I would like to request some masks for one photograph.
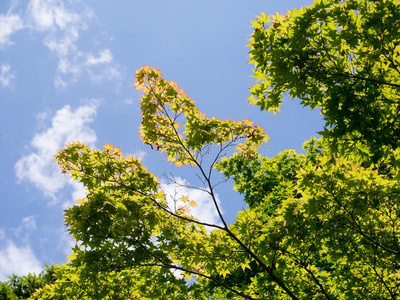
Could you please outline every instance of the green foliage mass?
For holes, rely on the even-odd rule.
[[[271,159],[257,157],[252,161],[241,159],[239,155],[220,164],[222,170],[234,177],[236,189],[244,194],[252,210],[257,212],[262,224],[261,232],[253,237],[263,256],[273,263],[282,278],[287,278],[298,299],[397,299],[400,280],[399,263],[400,250],[398,241],[400,228],[399,209],[400,189],[399,170],[382,162],[380,166],[362,167],[349,159],[333,155],[323,140],[312,140],[305,144],[306,154],[293,156],[293,152],[287,151]],[[279,163],[287,161],[284,168],[277,168]]]
[[[105,144],[104,150],[92,149],[79,142],[68,145],[57,154],[57,160],[63,172],[85,185],[88,195],[66,211],[66,223],[77,244],[67,264],[57,269],[55,282],[36,290],[33,299],[398,299],[400,295],[400,177],[399,170],[400,8],[398,0],[350,0],[346,1],[318,0],[312,6],[270,18],[263,14],[253,23],[254,30],[250,42],[250,55],[257,81],[251,91],[250,102],[272,111],[278,110],[285,94],[300,99],[304,105],[313,108],[319,107],[327,123],[319,140],[314,138],[304,144],[305,155],[288,150],[272,158],[261,157],[257,152],[258,147],[269,139],[263,130],[248,120],[237,121],[208,118],[199,111],[192,100],[173,82],[165,80],[159,70],[144,66],[136,72],[136,88],[144,93],[141,101],[142,121],[141,132],[143,141],[178,166],[187,165],[196,170],[220,218],[219,224],[207,223],[192,216],[191,209],[197,204],[185,195],[171,201],[161,188],[160,181],[144,167],[138,159],[124,156],[118,148]],[[244,196],[248,208],[239,212],[234,223],[227,225],[215,195],[216,183],[211,179],[216,170],[233,179],[235,189]],[[210,153],[216,154],[207,164],[202,158]],[[235,150],[232,156],[225,155],[232,146]]]
[[[356,148],[365,145],[360,152],[376,161],[382,156],[390,156],[390,150],[398,149],[400,130],[399,108],[400,68],[400,2],[390,0],[375,1],[353,0],[342,1],[332,0],[316,0],[312,6],[292,11],[285,15],[267,16],[262,14],[253,24],[255,30],[250,41],[250,53],[251,61],[254,65],[254,76],[258,81],[251,89],[250,102],[259,105],[261,109],[275,111],[279,109],[283,96],[287,93],[292,97],[300,98],[302,104],[311,108],[319,107],[327,124],[322,135],[332,141],[335,151],[340,139],[342,154],[350,148]]]
[[[56,279],[55,273],[57,267],[54,265],[50,266],[46,265],[46,268],[38,275],[34,274],[30,274],[23,276],[12,275],[7,282],[0,282],[0,300],[9,300],[26,299],[30,297],[37,290],[53,283]]]

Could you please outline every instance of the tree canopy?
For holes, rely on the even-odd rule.
[[[52,284],[56,279],[55,274],[56,266],[54,265],[50,266],[46,265],[46,268],[38,275],[30,273],[30,274],[24,276],[10,275],[8,282],[0,282],[0,300],[9,300],[26,299],[33,295],[37,289],[43,288],[46,285]]]
[[[143,141],[178,166],[187,165],[200,175],[203,191],[209,195],[220,218],[220,224],[211,224],[192,216],[191,209],[197,203],[183,195],[172,204],[160,186],[160,180],[147,170],[137,158],[124,156],[118,147],[105,145],[104,150],[92,149],[79,142],[69,144],[56,155],[61,170],[85,185],[87,196],[65,212],[65,222],[77,243],[68,263],[56,270],[57,281],[37,290],[32,299],[300,299],[398,299],[400,292],[400,206],[399,144],[400,56],[400,5],[398,1],[336,0],[318,0],[311,6],[272,17],[263,14],[253,22],[254,31],[250,40],[250,62],[254,64],[254,76],[258,82],[251,88],[250,101],[263,109],[277,111],[286,93],[311,108],[319,107],[327,123],[318,140],[314,138],[304,144],[304,155],[289,149],[272,158],[263,157],[257,153],[258,147],[269,140],[263,129],[248,120],[236,121],[205,117],[178,85],[165,79],[159,70],[146,66],[137,71],[135,85],[143,94],[140,101],[143,120],[140,128]],[[227,225],[215,195],[214,171],[234,180],[234,188],[243,195],[249,208],[239,212],[236,221]],[[201,159],[213,148],[214,158],[207,161]]]
[[[292,11],[285,15],[268,16],[263,14],[253,22],[254,30],[250,43],[250,53],[251,61],[254,65],[254,76],[258,81],[251,89],[250,102],[258,105],[263,109],[274,111],[278,110],[285,94],[301,99],[301,103],[312,108],[319,107],[327,125],[321,135],[336,144],[342,143],[341,150],[361,146],[358,154],[370,157],[375,163],[381,156],[390,156],[390,151],[398,149],[400,130],[399,110],[400,66],[400,36],[399,5],[398,1],[372,1],[350,0],[346,1],[318,0],[312,6]]]

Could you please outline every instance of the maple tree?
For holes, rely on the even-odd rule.
[[[332,141],[332,145],[342,143],[330,149],[339,148],[344,152],[346,148],[352,151],[361,146],[357,155],[368,156],[375,162],[386,153],[399,147],[400,121],[398,116],[399,106],[399,89],[400,61],[399,34],[400,26],[398,1],[367,1],[355,0],[343,1],[319,0],[309,7],[291,11],[286,15],[277,15],[271,20],[269,16],[263,14],[252,23],[255,29],[250,43],[251,49],[250,53],[251,61],[254,65],[254,76],[258,81],[251,89],[250,102],[258,105],[263,109],[274,111],[278,110],[285,93],[300,99],[302,104],[311,108],[319,107],[326,122],[326,127],[322,133],[325,138]],[[263,28],[271,21],[271,27]]]
[[[28,298],[34,294],[36,290],[42,288],[46,285],[51,284],[56,280],[55,276],[55,272],[56,266],[54,265],[50,266],[46,265],[46,268],[38,275],[30,273],[27,275],[21,276],[15,275],[9,276],[9,279],[5,282],[0,282],[0,300],[11,300],[24,299]]]
[[[399,121],[400,6],[397,1],[350,0],[346,1],[319,0],[309,7],[270,17],[263,14],[253,22],[254,31],[250,41],[250,56],[257,82],[251,90],[250,102],[272,111],[278,110],[284,94],[300,99],[304,105],[320,109],[327,123],[319,140],[312,139],[304,144],[305,155],[288,150],[272,158],[261,157],[257,152],[258,147],[269,139],[262,129],[248,120],[237,121],[208,118],[199,111],[192,100],[175,83],[165,80],[159,70],[144,66],[136,72],[136,88],[143,92],[141,103],[142,118],[141,137],[145,143],[164,153],[167,159],[178,166],[186,165],[197,169],[222,223],[212,224],[192,217],[191,208],[195,203],[186,196],[181,197],[178,206],[171,207],[158,179],[145,168],[136,157],[124,157],[119,148],[107,144],[103,150],[96,150],[78,142],[70,144],[56,155],[62,171],[85,185],[88,195],[66,211],[66,222],[70,232],[79,243],[74,249],[69,262],[57,270],[57,281],[37,291],[33,299],[152,299],[156,298],[197,299],[398,299],[400,291],[399,247],[400,226]],[[248,208],[240,212],[234,223],[227,225],[216,198],[212,175],[216,170],[233,179],[236,190],[243,194]],[[200,159],[210,146],[219,150],[208,164]],[[236,150],[231,156],[225,155],[232,146]],[[184,277],[174,274],[178,269]]]

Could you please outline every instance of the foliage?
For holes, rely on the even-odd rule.
[[[400,274],[398,270],[400,250],[398,240],[400,230],[399,207],[400,186],[398,169],[372,166],[364,168],[343,157],[335,157],[322,142],[313,140],[305,145],[308,153],[296,156],[297,164],[285,164],[291,168],[276,169],[277,161],[288,161],[288,151],[272,159],[260,158],[249,162],[237,157],[222,163],[222,169],[235,178],[236,189],[243,190],[247,198],[260,194],[265,197],[257,197],[258,201],[252,204],[263,225],[262,232],[253,239],[260,242],[255,248],[263,249],[265,257],[289,280],[299,299],[325,298],[330,299],[395,299],[399,293]],[[254,185],[247,180],[253,177],[257,179]],[[275,210],[271,218],[271,205]],[[265,178],[259,174],[268,174]],[[272,178],[281,178],[276,182]],[[272,173],[272,177],[267,176]]]
[[[148,267],[115,271],[110,270],[104,271],[99,270],[98,266],[92,268],[87,265],[76,265],[77,261],[73,264],[65,266],[57,270],[57,279],[56,284],[47,285],[40,289],[38,289],[31,299],[133,299],[170,299],[185,299],[184,295],[188,294],[198,295],[194,289],[189,289],[186,285],[183,279],[178,279],[172,274],[157,267]],[[146,294],[146,298],[141,296]],[[195,297],[196,300],[201,297]]]
[[[56,266],[53,265],[51,266],[46,265],[46,268],[38,275],[34,274],[30,274],[23,276],[12,275],[7,282],[0,282],[0,299],[4,300],[9,299],[9,300],[24,299],[29,298],[36,290],[45,286],[45,285],[52,284],[55,280],[55,272]]]
[[[145,66],[137,71],[135,87],[144,93],[141,100],[142,117],[141,136],[146,144],[165,153],[166,158],[178,166],[185,165],[195,168],[220,218],[220,224],[210,224],[194,218],[190,209],[197,204],[184,195],[172,203],[160,187],[160,181],[134,157],[124,157],[120,149],[106,144],[103,151],[92,149],[79,142],[70,144],[58,153],[56,158],[63,172],[85,185],[88,195],[66,211],[65,220],[70,232],[79,243],[74,249],[69,263],[57,270],[57,281],[37,291],[33,299],[152,299],[156,298],[197,299],[398,299],[400,284],[400,220],[399,129],[399,60],[400,8],[398,2],[355,0],[344,1],[320,0],[309,7],[289,12],[286,16],[276,15],[268,28],[269,17],[263,14],[253,23],[255,30],[251,39],[251,62],[255,64],[255,76],[258,81],[252,89],[250,101],[265,109],[278,111],[284,93],[300,98],[303,104],[312,108],[319,107],[327,122],[321,139],[312,139],[304,145],[304,155],[287,150],[272,158],[261,157],[257,152],[258,147],[269,139],[263,130],[249,121],[224,121],[201,114],[191,99],[175,83],[165,80],[159,70]],[[216,170],[233,179],[235,189],[243,195],[248,208],[238,213],[236,221],[229,225],[225,221],[215,195],[216,184],[211,174]],[[217,150],[211,161],[202,160],[211,148]],[[227,156],[232,146],[236,153]]]
[[[400,61],[400,2],[391,0],[376,1],[356,0],[341,1],[335,0],[317,0],[312,6],[292,11],[285,15],[276,15],[271,18],[263,14],[253,23],[255,30],[250,41],[251,49],[250,53],[251,61],[255,66],[254,75],[258,82],[251,88],[250,102],[258,105],[263,109],[275,111],[279,109],[284,94],[301,99],[301,103],[312,108],[319,107],[326,121],[326,127],[322,133],[324,137],[331,138],[333,142],[337,141],[346,142],[342,150],[363,145],[368,146],[363,153],[372,157],[375,161],[384,155],[390,156],[390,151],[399,147],[400,123],[399,115]]]

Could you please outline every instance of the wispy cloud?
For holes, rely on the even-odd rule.
[[[34,24],[38,30],[50,30],[54,31],[57,28],[63,30],[73,31],[78,29],[83,26],[86,26],[84,21],[80,15],[72,11],[66,9],[63,1],[57,0],[31,0],[28,6],[28,11],[32,17]]]
[[[0,70],[0,85],[4,88],[9,87],[12,85],[12,81],[13,81],[15,77],[13,73],[10,72],[11,68],[12,67],[8,64],[2,64]]]
[[[165,182],[160,185],[162,189],[166,194],[168,203],[171,209],[178,208],[185,205],[180,199],[184,196],[188,196],[189,200],[195,201],[197,205],[191,209],[191,214],[195,217],[201,221],[213,224],[221,224],[219,217],[212,199],[210,195],[204,191],[196,189],[190,188],[188,182],[181,178],[175,178],[175,183],[166,184]],[[219,206],[221,207],[221,204],[218,195],[216,195],[216,199]]]
[[[36,224],[36,220],[35,216],[32,215],[24,218],[21,223],[17,228],[13,229],[12,230],[12,231],[16,237],[20,237],[21,234],[26,234],[26,233],[34,230],[37,228]]]
[[[113,58],[113,56],[110,50],[111,49],[104,49],[98,52],[100,53],[97,56],[90,54],[87,55],[86,60],[86,65],[88,65],[88,66],[101,64],[108,63],[112,62]]]
[[[85,75],[94,83],[98,83],[106,81],[112,81],[117,82],[117,87],[122,79],[121,68],[114,60],[111,50],[107,48],[84,51],[78,47],[77,43],[82,32],[88,29],[90,23],[94,17],[93,12],[81,1],[43,0],[30,0],[28,4],[23,18],[21,13],[13,13],[14,9],[19,6],[19,1],[12,1],[7,14],[0,14],[0,49],[11,44],[10,36],[17,31],[23,29],[29,29],[33,34],[40,33],[44,35],[43,43],[58,59],[57,68],[58,73],[53,81],[56,88],[65,88],[70,84],[76,82],[80,77]],[[11,77],[6,77],[7,74],[2,74],[0,78],[0,84],[2,87],[9,86]],[[8,68],[9,72],[9,65],[2,65]]]
[[[35,255],[33,251],[29,245],[30,233],[37,229],[35,218],[35,216],[26,216],[22,221],[19,226],[5,230],[0,227],[0,281],[6,281],[8,276],[13,274],[20,275],[25,275],[29,273],[37,273],[41,271],[42,265]]]
[[[99,49],[97,53],[83,51],[77,46],[77,42],[82,31],[88,29],[88,24],[93,17],[93,12],[89,9],[81,4],[79,13],[72,9],[66,8],[64,2],[57,0],[31,0],[27,9],[30,20],[29,24],[31,29],[37,31],[44,32],[46,36],[43,43],[53,52],[58,56],[58,74],[54,82],[55,88],[64,88],[69,84],[78,80],[83,74],[87,74],[92,82],[111,81],[117,81],[121,79],[120,67],[113,60],[113,56],[110,49]]]
[[[92,14],[90,10],[85,9],[83,13],[79,14],[71,10],[66,9],[63,1],[55,0],[31,0],[29,3],[27,8],[28,22],[30,28],[35,31],[40,31],[46,33],[46,37],[44,43],[50,50],[55,52],[60,56],[65,56],[77,50],[75,43],[78,40],[80,31],[87,29],[87,21],[91,19]]]
[[[73,55],[67,56],[59,56],[58,69],[59,74],[56,78],[54,83],[55,87],[65,88],[68,84],[68,77],[71,81],[75,81],[83,74],[87,74],[89,78],[93,83],[97,83],[105,81],[119,81],[122,77],[119,66],[113,62],[113,56],[110,49],[100,49],[97,53],[76,51]]]
[[[126,97],[123,101],[124,104],[128,105],[132,105],[133,103],[133,99],[127,98]]]
[[[72,235],[66,230],[65,226],[55,230],[57,234],[58,240],[58,244],[57,242],[56,248],[59,252],[65,254],[65,256],[67,256],[71,255],[72,249],[73,248],[78,244],[78,245],[81,243],[73,239]]]
[[[0,15],[0,47],[4,47],[4,46],[12,44],[10,40],[10,36],[15,32],[23,28],[24,27],[23,23],[21,19],[18,15],[12,14],[8,14],[6,15]]]
[[[74,182],[72,180],[61,174],[57,165],[54,160],[54,156],[60,148],[61,148],[67,143],[73,141],[81,141],[93,147],[97,139],[96,134],[88,125],[94,120],[99,101],[93,99],[91,102],[74,110],[68,105],[57,111],[52,120],[51,126],[46,130],[35,135],[31,143],[32,152],[22,157],[15,165],[15,170],[17,178],[21,181],[27,181],[32,183],[55,203],[56,201],[56,194],[66,186],[73,187],[72,197],[80,197],[84,195],[84,191],[82,185]]]
[[[0,281],[7,281],[7,276],[12,274],[21,275],[25,275],[29,273],[39,273],[42,268],[41,262],[37,259],[32,250],[28,245],[22,247],[18,247],[11,241],[7,241],[6,245],[2,248],[0,248]]]

